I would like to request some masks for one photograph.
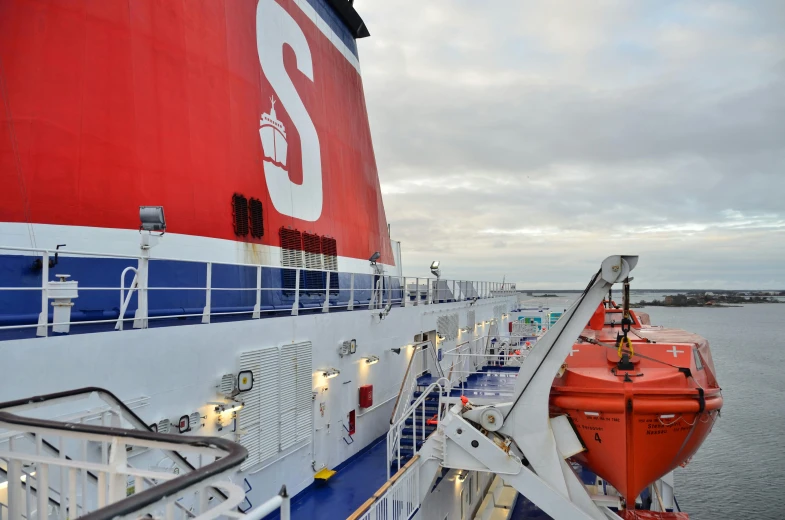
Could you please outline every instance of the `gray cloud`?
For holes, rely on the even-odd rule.
[[[785,2],[738,3],[676,2],[493,2],[400,0],[357,4],[374,36],[359,43],[364,82],[387,215],[395,238],[402,240],[404,272],[423,275],[431,259],[440,258],[447,276],[516,281],[527,287],[580,287],[605,255],[620,252],[642,254],[636,277],[640,287],[785,287],[785,32]]]

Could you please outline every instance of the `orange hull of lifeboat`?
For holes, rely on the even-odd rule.
[[[646,486],[689,460],[701,445],[711,430],[722,405],[721,391],[716,381],[708,345],[705,339],[685,331],[642,326],[635,315],[632,333],[634,355],[630,359],[632,365],[625,370],[620,369],[618,351],[605,345],[614,345],[620,327],[598,326],[583,333],[586,338],[603,344],[586,342],[576,343],[571,354],[567,359],[564,374],[554,380],[550,402],[552,415],[568,414],[587,449],[573,458],[614,486],[630,505]],[[621,315],[608,311],[605,323],[621,321]]]

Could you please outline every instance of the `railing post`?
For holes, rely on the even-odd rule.
[[[421,295],[419,285],[419,277],[418,277],[416,278],[415,279],[415,301],[414,305],[417,306],[419,305]]]
[[[409,298],[407,285],[406,282],[406,276],[402,277],[402,307],[406,307],[407,306],[407,302]]]
[[[298,268],[296,268],[295,293],[294,302],[292,308],[291,315],[296,317],[299,313],[299,296],[300,288],[301,270]]]
[[[205,306],[203,310],[202,323],[209,324],[211,315],[211,291],[212,269],[212,263],[207,261],[206,281]]]
[[[282,502],[280,508],[280,520],[290,520],[290,498],[285,486],[283,486],[281,490],[280,494],[282,498]]]
[[[126,465],[126,444],[120,441],[116,436],[111,443],[111,452],[108,463],[109,465],[109,503],[114,503],[119,501],[126,497],[126,477],[121,471]]]
[[[453,300],[456,301],[460,301],[460,300],[456,292],[456,281],[454,280],[452,280],[452,290]]]
[[[331,274],[329,270],[326,271],[325,286],[325,300],[323,306],[322,312],[327,313],[329,312],[329,303],[330,293],[329,295],[330,287],[330,278]]]
[[[44,337],[48,335],[48,289],[49,267],[49,253],[44,250],[42,258],[42,289],[41,312],[39,316],[37,331],[37,336],[42,336]]]
[[[392,285],[391,280],[392,282],[392,276],[388,274],[387,279],[387,285],[388,297],[387,302],[390,307],[392,304]]]
[[[149,258],[149,249],[143,246],[141,254],[139,258],[137,271],[138,283],[137,294],[138,306],[135,314],[133,328],[148,328],[148,302]]]
[[[258,264],[256,271],[256,302],[253,310],[252,319],[259,319],[260,317],[261,298],[262,280],[262,266]]]
[[[433,304],[433,285],[430,278],[428,278],[427,281],[427,301],[428,305]],[[438,289],[438,281],[437,283],[437,291]]]
[[[349,299],[348,303],[347,310],[353,310],[354,308],[354,289],[355,273],[351,273],[350,278],[350,282]]]
[[[22,520],[22,514],[21,505],[23,501],[21,483],[21,461],[12,457],[8,462],[8,510],[9,520]],[[15,448],[15,439],[13,436],[9,438],[9,451],[14,454]]]
[[[60,474],[60,486],[59,491],[61,499],[60,500],[59,516],[60,520],[66,520],[67,518],[65,495],[67,487],[67,474],[65,466],[60,466],[59,472]],[[60,436],[59,443],[59,460],[64,461],[66,457],[65,452],[65,445],[64,438]]]

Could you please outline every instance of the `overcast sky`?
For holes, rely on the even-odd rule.
[[[647,1],[358,0],[355,4],[373,35],[358,42],[364,83],[386,212],[394,238],[402,241],[404,273],[423,274],[432,260],[442,260],[444,277],[516,281],[523,288],[583,288],[606,255],[640,254],[635,285],[648,288],[785,288],[785,0],[728,3]]]

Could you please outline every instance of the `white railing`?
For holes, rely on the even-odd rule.
[[[32,520],[85,518],[90,520],[135,519],[148,515],[169,520],[229,518],[257,520],[280,507],[282,520],[289,517],[289,498],[284,487],[279,495],[245,514],[237,508],[245,501],[245,491],[230,480],[247,456],[247,451],[240,445],[221,438],[163,434],[151,431],[142,423],[143,429],[120,427],[125,423],[142,422],[132,411],[110,393],[95,387],[0,404],[0,458],[7,475],[7,499],[5,520]],[[97,395],[112,406],[111,410],[76,414],[80,422],[39,419],[20,414],[34,409],[39,417],[48,405],[58,410]],[[149,465],[151,459],[168,460],[172,465]],[[88,424],[89,418],[97,413],[103,425]],[[139,456],[147,463],[134,465],[131,458]],[[199,461],[199,467],[192,466],[185,457]]]
[[[394,424],[410,406],[413,394],[416,390],[417,386],[417,380],[425,369],[425,363],[430,357],[431,361],[430,365],[435,372],[437,377],[440,378],[445,376],[437,354],[432,342],[426,342],[414,345],[414,350],[411,356],[394,404],[390,420],[390,424]]]
[[[402,433],[403,429],[408,427],[406,421],[412,418],[412,434],[411,438],[412,456],[416,455],[418,451],[418,441],[425,442],[428,436],[426,425],[433,418],[426,410],[427,402],[432,393],[436,392],[438,396],[435,420],[437,424],[441,418],[444,398],[449,397],[450,389],[449,381],[441,377],[437,382],[430,385],[422,393],[401,415],[391,426],[387,435],[387,476],[389,480],[392,470],[393,464],[397,463],[396,471],[400,471],[402,467],[401,462],[401,448],[406,446]],[[421,424],[418,428],[418,418]]]
[[[147,328],[150,320],[182,318],[200,318],[203,323],[209,323],[212,316],[246,316],[259,319],[262,314],[286,312],[296,316],[300,311],[309,309],[317,311],[370,309],[375,312],[381,308],[381,318],[385,317],[384,310],[395,306],[402,307],[512,296],[517,294],[512,283],[449,280],[428,278],[410,277],[368,273],[350,273],[298,267],[276,266],[230,262],[214,262],[150,256],[150,249],[144,249],[140,255],[109,254],[87,251],[57,251],[60,260],[76,257],[122,259],[136,262],[136,266],[126,266],[118,275],[119,284],[115,286],[87,286],[80,284],[77,291],[115,291],[120,296],[119,310],[103,309],[118,316],[107,319],[72,319],[62,322],[50,322],[48,317],[52,298],[56,297],[57,289],[51,287],[49,259],[55,250],[36,248],[24,248],[0,246],[0,251],[22,254],[31,258],[31,266],[36,256],[41,258],[41,286],[0,287],[0,291],[36,291],[41,293],[41,305],[37,322],[0,326],[0,330],[37,328],[39,337],[49,335],[49,327],[85,324],[114,324],[116,328],[122,330],[124,322],[132,321],[134,328]],[[206,285],[185,287],[150,286],[149,280],[157,262],[175,262],[205,265]],[[151,316],[149,303],[157,291],[170,291],[194,292],[203,294],[204,306],[189,312],[174,312]],[[255,268],[255,285],[244,287],[214,287],[212,283],[214,267],[219,265]],[[228,310],[213,307],[211,298],[218,292],[251,293],[255,298],[255,305],[237,305]],[[264,287],[262,282],[264,273],[270,270],[281,274],[281,287]],[[126,317],[133,294],[137,294],[137,306],[134,317]],[[343,275],[344,285],[348,277],[348,287],[331,286],[331,277]],[[135,272],[130,287],[126,285],[125,276],[130,270]],[[264,294],[272,295],[268,300],[273,308],[263,308]],[[358,305],[356,297],[361,292],[369,297]],[[189,306],[177,306],[181,310]]]
[[[421,503],[419,481],[419,456],[417,455],[382,486],[383,487],[367,501],[353,514],[349,516],[347,520],[408,520],[413,517],[418,510]]]
[[[521,355],[525,356],[528,350],[532,347],[534,342],[527,344],[528,336],[505,335],[503,336],[481,336],[462,343],[451,349],[443,352],[443,357],[449,365],[446,376],[453,389],[459,389],[463,392],[470,391],[485,392],[486,388],[474,387],[468,380],[471,375],[479,373],[482,368],[489,365],[505,366],[512,359]],[[500,396],[512,395],[512,390],[495,389],[492,391]],[[521,354],[516,353],[521,350]]]

